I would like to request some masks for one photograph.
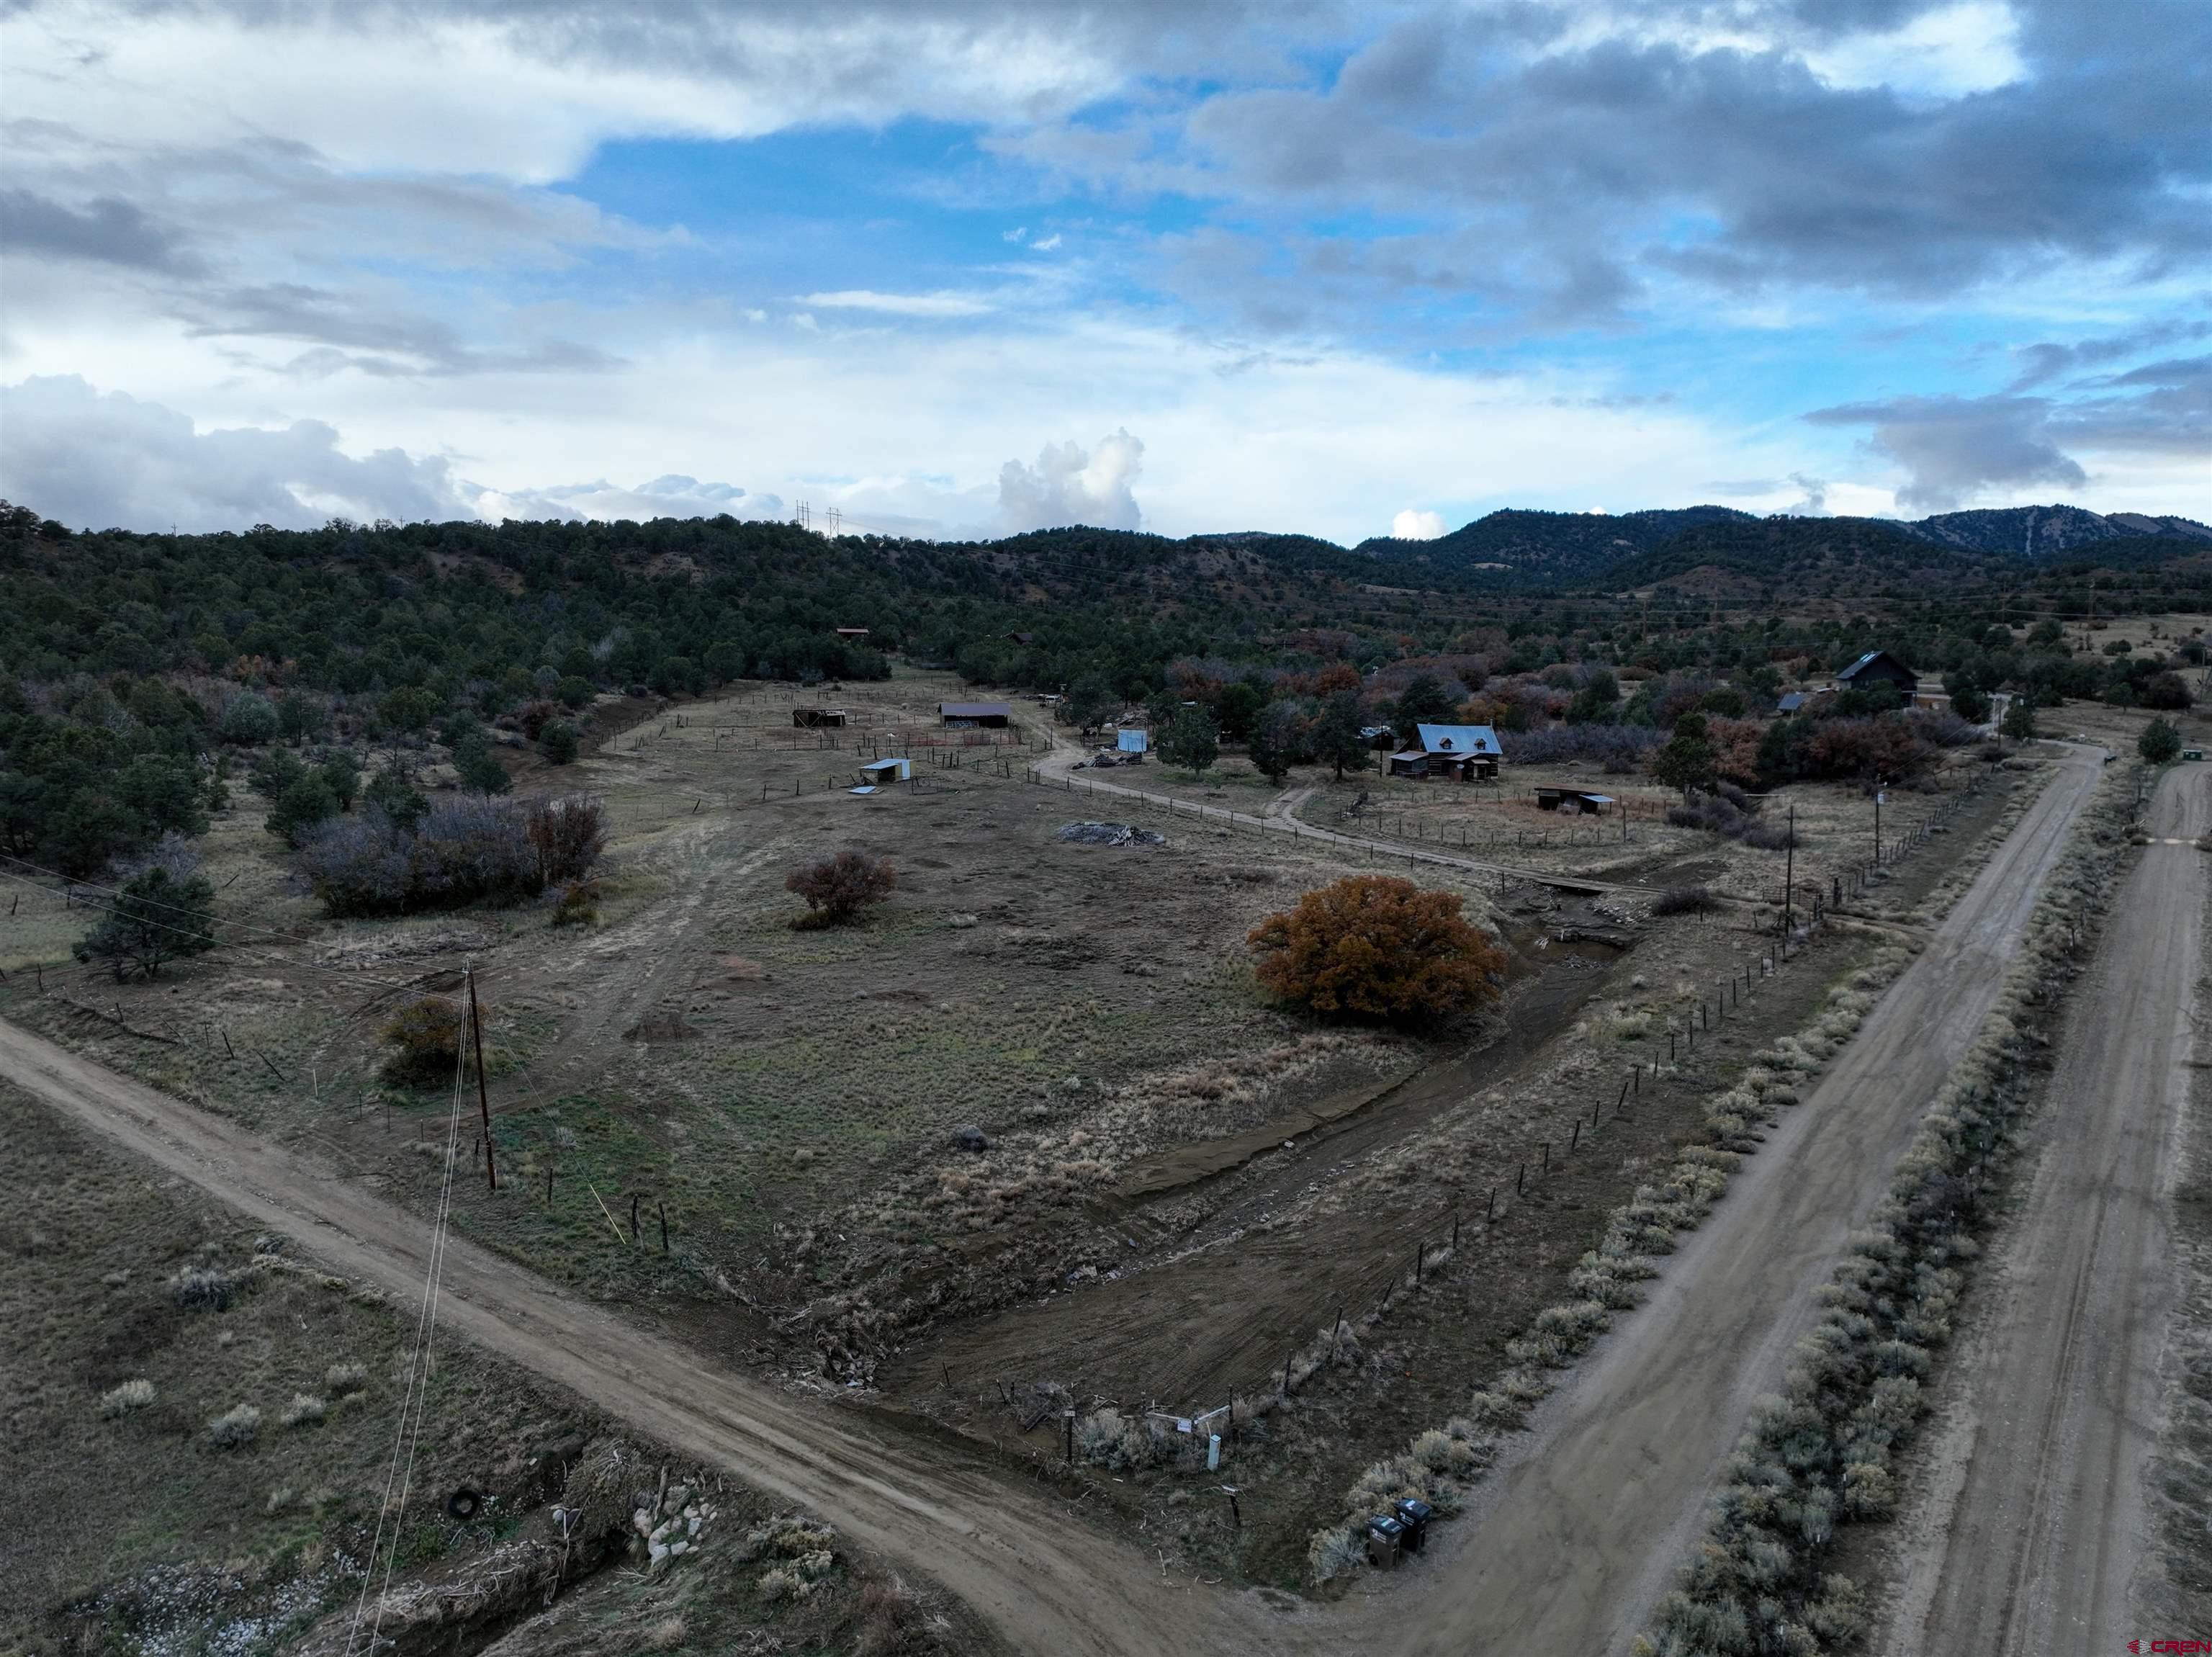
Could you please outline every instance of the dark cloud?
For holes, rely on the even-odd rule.
[[[193,336],[279,338],[309,342],[317,348],[287,365],[295,373],[321,375],[345,367],[378,375],[604,372],[623,367],[622,360],[590,345],[555,338],[541,339],[515,349],[493,350],[466,344],[453,327],[431,318],[365,303],[349,295],[298,283],[270,283],[192,295],[180,300],[177,308]]]
[[[2051,404],[2045,399],[2003,394],[1984,397],[1911,397],[1822,409],[1804,417],[1814,424],[1870,427],[1871,447],[1906,468],[1910,480],[1897,491],[1899,504],[1935,511],[1951,510],[1989,488],[2045,483],[2077,486],[2087,481],[2082,467],[2059,448],[2050,427]]]
[[[284,527],[313,527],[336,514],[365,519],[446,519],[471,515],[440,457],[413,457],[394,448],[355,460],[338,450],[337,431],[319,421],[300,421],[281,429],[233,429],[197,433],[189,417],[163,405],[116,393],[100,394],[80,377],[33,378],[0,391],[0,415],[9,437],[0,448],[0,495],[75,526],[213,530],[267,522]]]
[[[2118,334],[2071,343],[2040,342],[2020,349],[2022,369],[2009,389],[2021,392],[2067,375],[2119,362],[2169,344],[2212,337],[2212,322],[2166,320]]]
[[[2197,457],[2212,476],[2212,355],[2154,362],[2115,375],[2085,382],[2092,394],[2070,400],[2052,421],[2053,429],[2082,447]]]
[[[26,188],[0,189],[0,247],[11,255],[30,254],[89,260],[157,271],[180,272],[198,268],[198,260],[185,251],[179,235],[131,203],[112,196],[97,198],[78,210]]]

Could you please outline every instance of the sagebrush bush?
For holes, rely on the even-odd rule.
[[[343,1361],[332,1364],[326,1369],[325,1376],[325,1386],[335,1396],[343,1397],[363,1390],[367,1383],[368,1372],[366,1365],[356,1361]]]
[[[243,1293],[247,1274],[235,1273],[214,1265],[188,1265],[179,1270],[168,1282],[172,1296],[185,1310],[220,1311],[228,1309]]]
[[[257,1439],[261,1421],[261,1412],[251,1404],[243,1404],[211,1419],[208,1425],[209,1438],[217,1449],[236,1449],[250,1445]]]
[[[324,1420],[327,1412],[327,1406],[324,1399],[304,1392],[295,1394],[280,1414],[280,1421],[284,1427],[294,1428],[319,1423]]]
[[[103,1418],[115,1418],[150,1405],[155,1399],[155,1390],[150,1381],[141,1378],[127,1380],[102,1394],[99,1400],[99,1412]]]
[[[450,1086],[459,1074],[469,1044],[466,1012],[459,1003],[445,996],[424,996],[404,1005],[380,1032],[392,1048],[382,1068],[385,1077],[404,1086],[422,1087]]]

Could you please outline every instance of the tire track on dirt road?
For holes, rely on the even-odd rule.
[[[1991,1304],[1962,1349],[1944,1429],[1931,1441],[1932,1497],[1904,1528],[1907,1569],[1888,1648],[1899,1654],[1983,1648],[2035,1654],[2121,1649],[2130,1628],[2130,1583],[2151,1550],[2145,1488],[2160,1410],[2159,1362],[2177,1285],[2172,1233],[2175,1140],[2186,1104],[2208,886],[2205,854],[2191,843],[2212,827],[2212,779],[2187,767],[2163,778],[2144,825],[2151,843],[2117,895],[2094,972],[2069,1001],[2019,1205],[1987,1264]]]
[[[2099,751],[2068,750],[2058,773],[1803,1101],[1784,1114],[1702,1227],[1685,1238],[1641,1309],[1626,1314],[1544,1405],[1470,1502],[1468,1514],[1434,1542],[1433,1576],[1405,1603],[1400,1650],[1619,1654],[1639,1630],[1698,1535],[1706,1498],[1758,1396],[1776,1389],[1790,1347],[1814,1320],[1814,1291],[1827,1280],[1850,1234],[1887,1190],[1893,1167],[1944,1078],[1980,1033],[2026,922],[2101,770]]]

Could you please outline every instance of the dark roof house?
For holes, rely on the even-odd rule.
[[[1916,672],[1890,652],[1877,649],[1863,655],[1836,674],[1838,684],[1847,688],[1865,688],[1877,682],[1886,681],[1895,684],[1909,698],[1917,688],[1918,677]]]

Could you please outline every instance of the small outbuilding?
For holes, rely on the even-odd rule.
[[[862,784],[880,786],[912,779],[912,765],[909,758],[882,758],[858,767],[858,775]]]
[[[1149,734],[1145,728],[1116,730],[1116,749],[1121,753],[1141,756],[1149,749]]]
[[[843,640],[853,642],[863,641],[870,637],[870,629],[864,627],[846,626],[835,629],[836,636]]]
[[[1802,691],[1793,691],[1780,698],[1777,704],[1776,713],[1784,716],[1795,715],[1805,709],[1808,699],[1808,693]]]
[[[1534,791],[1538,809],[1575,814],[1603,814],[1610,811],[1617,802],[1614,797],[1601,793],[1558,787],[1539,787]]]
[[[1011,725],[1012,711],[1009,704],[1003,703],[948,703],[939,704],[941,724],[946,728],[1005,728]]]
[[[816,708],[793,708],[793,726],[800,728],[843,728],[848,722],[846,710]]]

